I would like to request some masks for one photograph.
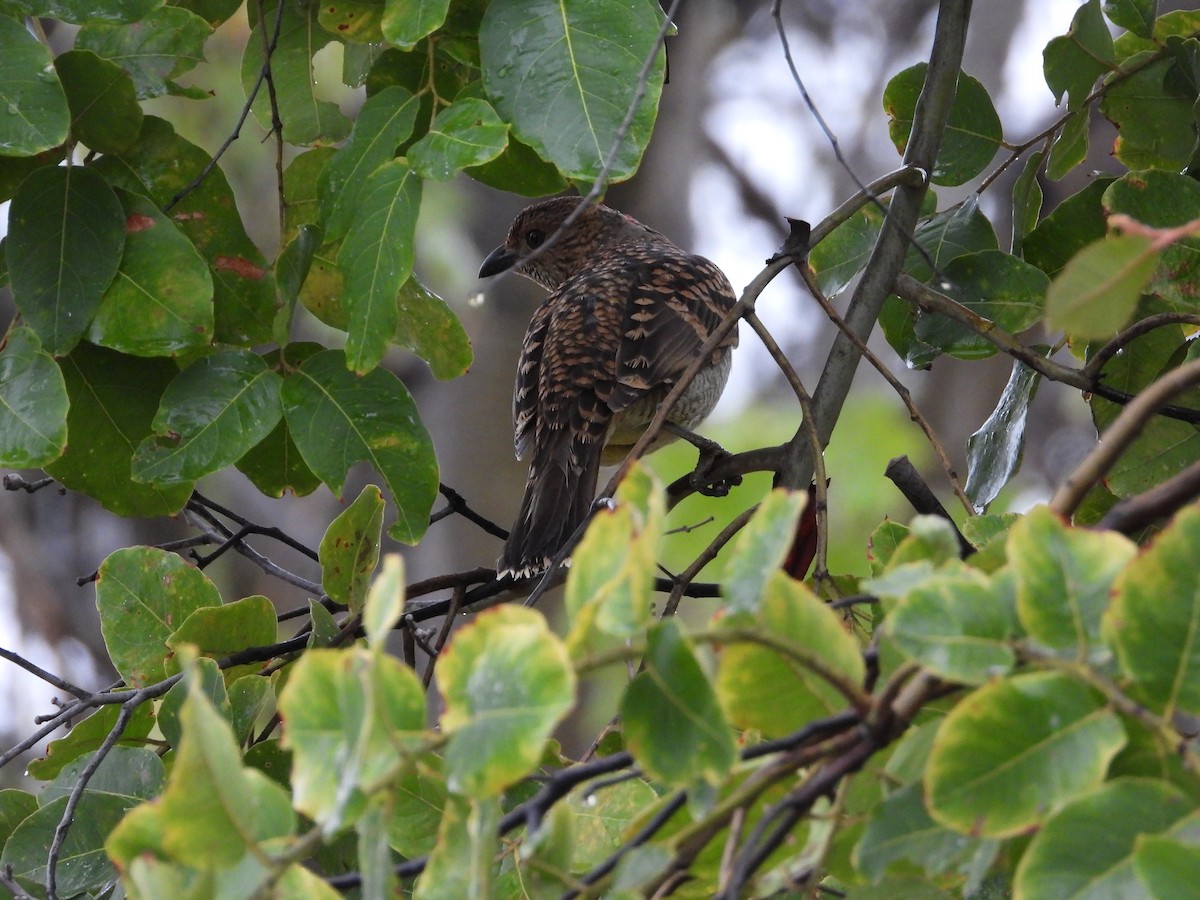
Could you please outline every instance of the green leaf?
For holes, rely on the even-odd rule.
[[[502,122],[491,105],[482,99],[464,98],[453,101],[452,105],[440,111],[429,131],[407,150],[407,156],[413,168],[421,177],[439,180],[448,180],[465,168],[484,164],[498,157],[506,147],[508,139],[508,125]]]
[[[1132,170],[1160,168],[1177,172],[1187,167],[1192,157],[1196,140],[1193,109],[1194,95],[1189,98],[1171,89],[1168,76],[1176,61],[1168,58],[1140,69],[1108,86],[1100,103],[1100,110],[1117,128],[1119,133],[1113,148],[1114,156]],[[1123,68],[1133,69],[1146,60],[1150,53],[1135,55],[1123,63]]]
[[[491,897],[494,874],[493,857],[501,810],[498,799],[490,797],[475,797],[467,798],[450,795],[446,799],[445,810],[437,834],[437,841],[426,866],[414,887],[413,900],[454,900]]]
[[[200,608],[191,613],[166,640],[166,645],[174,651],[184,644],[194,645],[201,655],[219,660],[245,648],[271,646],[277,639],[276,611],[270,600],[262,595],[254,595],[224,605]],[[177,658],[172,658],[167,665],[168,670],[178,669]],[[228,671],[230,679],[238,676],[240,667]],[[263,664],[256,663],[249,665],[250,671],[257,671]]]
[[[836,228],[810,252],[809,262],[825,295],[832,299],[848,285],[868,260],[882,226],[884,211],[869,203]]]
[[[58,77],[52,69],[50,53],[21,22],[6,16],[0,16],[0,103],[8,111],[0,120],[0,156],[30,156],[61,145],[67,139],[70,117],[67,100]]]
[[[388,842],[387,826],[392,814],[392,796],[387,792],[379,792],[371,798],[367,809],[357,822],[355,828],[358,839],[358,867],[362,877],[361,889],[363,897],[379,897],[384,898],[397,896],[398,886],[394,870],[393,854]]]
[[[854,851],[855,867],[874,882],[880,879],[894,861],[905,860],[920,866],[928,875],[935,875],[963,862],[978,849],[981,841],[947,829],[936,823],[926,811],[920,782],[914,782],[892,793],[872,814]]]
[[[1040,269],[1000,250],[983,250],[955,257],[942,268],[946,294],[1009,333],[1020,333],[1040,320],[1049,280]],[[943,352],[962,359],[984,358],[997,352],[996,347],[981,335],[964,325],[937,314],[922,314],[916,322],[915,335],[918,340]]]
[[[286,792],[259,771],[244,767],[229,723],[211,706],[195,680],[182,710],[183,737],[165,790],[157,804],[162,828],[162,847],[176,859],[188,865],[202,868],[237,863],[253,846],[272,839],[292,836],[297,821]]]
[[[991,503],[1019,468],[1023,451],[1028,412],[1041,380],[1040,374],[1019,361],[1014,361],[1013,368],[996,407],[982,426],[967,439],[968,474],[965,491],[977,511],[982,511]]]
[[[1021,258],[1023,240],[1037,225],[1043,202],[1043,193],[1038,177],[1046,154],[1042,151],[1037,151],[1031,154],[1020,174],[1013,184],[1012,195],[1013,202],[1012,243],[1012,253]]]
[[[275,90],[274,94],[283,126],[282,138],[286,142],[299,145],[330,144],[341,140],[349,134],[351,124],[335,103],[318,98],[312,64],[312,56],[334,38],[318,24],[317,14],[321,4],[313,3],[296,4],[284,2],[278,39],[270,58]],[[263,29],[258,27],[257,14],[251,14],[251,33],[242,58],[241,76],[243,86],[249,94],[258,78],[264,61]],[[271,129],[272,108],[266,91],[260,91],[252,108],[262,128]],[[266,3],[260,9],[263,20],[273,28],[279,7],[279,3]]]
[[[88,24],[81,29],[76,40],[76,49],[90,51],[121,66],[132,79],[137,99],[142,100],[167,94],[174,86],[172,81],[204,61],[203,46],[213,29],[203,18],[185,9],[172,5],[157,8],[130,25]]]
[[[944,185],[960,185],[980,174],[991,161],[1003,140],[1001,123],[986,89],[978,80],[965,73],[960,73],[953,105],[948,118],[946,130],[931,176],[932,183]],[[883,104],[889,119],[889,135],[900,153],[904,154],[911,132],[918,99],[925,83],[927,63],[919,63],[895,75],[884,89]]]
[[[1147,225],[1157,228],[1169,228],[1185,225],[1193,219],[1200,204],[1200,185],[1192,177],[1164,171],[1145,171],[1129,173],[1111,184],[1105,192],[1103,202],[1109,213],[1123,213]],[[1185,311],[1195,311],[1200,308],[1200,238],[1186,237],[1162,249],[1158,256],[1158,264],[1144,292],[1160,297],[1173,308]]]
[[[98,749],[117,722],[121,709],[118,704],[107,704],[73,726],[66,736],[50,742],[44,757],[31,761],[26,770],[31,777],[41,780],[52,780],[67,764],[85,754]],[[154,712],[152,703],[145,703],[136,706],[116,746],[141,746],[154,725]]]
[[[575,817],[575,834],[574,869],[589,870],[607,859],[621,847],[634,824],[659,799],[654,790],[645,780],[633,779],[619,782],[596,792],[585,789],[573,792],[568,801]]]
[[[1028,897],[1145,897],[1135,873],[1135,850],[1140,844],[1139,836],[1163,833],[1193,810],[1194,804],[1179,790],[1161,782],[1144,779],[1121,779],[1105,784],[1067,804],[1040,829],[1021,858],[1014,882],[1016,895]]]
[[[150,432],[151,422],[165,388],[177,372],[175,364],[163,359],[139,359],[81,343],[61,364],[70,404],[67,416],[69,443],[63,456],[46,467],[47,472],[66,487],[92,497],[116,514],[130,516],[157,516],[174,514],[185,504],[191,492],[191,484],[164,488],[132,482],[129,472],[135,448]]]
[[[186,484],[232,464],[268,435],[282,417],[279,396],[282,380],[259,355],[247,350],[225,350],[201,358],[178,374],[165,391],[152,424],[153,434],[142,440],[131,463],[135,480],[160,485]]]
[[[1143,38],[1150,38],[1155,22],[1157,7],[1157,0],[1105,0],[1103,7],[1105,15],[1115,24]]]
[[[343,352],[330,350],[315,354],[289,375],[282,389],[283,410],[292,436],[309,468],[336,492],[340,491],[350,465],[360,461],[369,462],[383,478],[397,507],[398,518],[388,532],[399,541],[414,542],[424,533],[437,492],[438,474],[432,444],[409,394],[396,376],[380,368],[360,377],[347,370]]]
[[[1016,523],[1009,533],[1008,556],[1017,579],[1017,611],[1022,625],[1032,639],[1047,647],[1068,652],[1083,662],[1099,645],[1101,617],[1107,607],[1114,579],[1136,552],[1136,545],[1121,534],[1069,527],[1045,506],[1037,506]]]
[[[117,190],[125,216],[125,244],[116,276],[108,287],[86,334],[90,342],[136,356],[169,356],[205,346],[212,340],[214,327],[214,281],[207,264],[194,245],[154,202],[141,194]]]
[[[201,571],[175,554],[150,547],[129,547],[110,554],[100,566],[96,582],[96,598],[102,633],[112,662],[127,684],[140,687],[158,682],[167,676],[165,662],[170,653],[167,641],[188,616],[198,609],[219,606],[221,602],[218,590]]]
[[[1113,40],[1101,13],[1100,0],[1089,0],[1075,12],[1068,34],[1050,40],[1044,51],[1044,68],[1046,81],[1055,98],[1056,104],[1061,104],[1064,93],[1068,95],[1068,110],[1079,110],[1098,78],[1116,67]]]
[[[360,199],[373,172],[394,159],[398,147],[411,135],[420,101],[409,91],[400,86],[389,86],[368,98],[360,111],[349,140],[333,157],[321,165],[317,184],[320,203],[320,217],[313,220],[322,226],[327,243],[341,239],[357,221]],[[323,157],[309,157],[315,166],[321,163]]]
[[[541,158],[532,148],[510,134],[506,149],[495,159],[483,165],[466,169],[465,173],[474,179],[488,186],[530,197],[543,197],[564,191],[568,184],[555,167]]]
[[[1004,837],[1018,834],[1045,821],[1057,808],[1102,782],[1109,762],[1126,741],[1119,718],[1090,689],[1068,677],[1055,673],[1031,673],[991,682],[965,698],[949,714],[938,733],[926,769],[925,790],[931,816],[945,826],[973,836]]]
[[[439,686],[445,707],[440,726],[450,739],[445,756],[449,791],[479,798],[493,797],[529,773],[542,757],[543,749],[555,726],[575,702],[575,676],[564,644],[548,628],[544,618],[535,611],[516,606],[500,606],[481,613],[472,624],[457,631],[439,660]]]
[[[266,496],[281,497],[288,489],[298,496],[304,496],[315,490],[321,482],[304,461],[292,438],[286,421],[280,421],[269,434],[237,462],[237,467]],[[285,357],[289,365],[297,365],[305,358],[322,349],[318,344],[288,345],[278,356]],[[277,355],[273,353],[267,356],[268,365],[278,365]],[[301,353],[302,345],[307,352]]]
[[[722,712],[712,685],[701,668],[690,643],[673,617],[662,621],[649,633],[643,669],[627,686],[620,707],[627,746],[644,771],[654,778],[670,785],[685,785],[700,781],[716,784],[727,775],[735,757],[732,733]]]
[[[57,56],[54,64],[66,94],[72,117],[71,130],[73,137],[90,148],[102,153],[115,153],[125,149],[135,141],[143,120],[143,114],[130,77],[119,65],[104,59],[87,50],[72,50]]]
[[[754,615],[758,610],[764,589],[783,563],[794,540],[798,521],[807,503],[807,492],[775,489],[764,499],[751,519],[734,539],[726,566],[726,575],[722,592],[728,601],[727,610],[730,615],[744,613]]]
[[[1136,841],[1133,859],[1133,867],[1141,887],[1145,888],[1154,900],[1169,900],[1187,895],[1200,880],[1200,848],[1193,844],[1167,838],[1143,836]]]
[[[1105,238],[1086,247],[1071,259],[1051,284],[1046,296],[1046,316],[1049,327],[1064,330],[1073,337],[1086,339],[1110,337],[1127,324],[1145,287],[1156,267],[1158,254],[1149,238],[1138,234],[1125,234]]]
[[[276,679],[259,675],[254,673],[238,676],[234,673],[231,677],[227,693],[229,704],[229,717],[234,730],[235,740],[242,745],[249,743],[256,735],[255,730],[260,722],[267,721],[269,716],[274,712],[276,704],[275,687]]]
[[[775,569],[767,582],[756,612],[757,622],[751,631],[771,643],[761,643],[739,636],[722,646],[715,690],[734,727],[758,729],[771,738],[785,734],[812,720],[841,711],[849,704],[845,695],[830,683],[829,674],[856,688],[864,678],[862,652],[857,640],[844,628],[840,616],[814,595],[808,587]],[[735,617],[727,621],[732,630],[740,632],[744,617]],[[717,625],[724,626],[727,620],[722,618]]]
[[[1135,683],[1140,699],[1168,719],[1177,711],[1193,715],[1200,713],[1200,643],[1196,624],[1200,619],[1200,573],[1194,563],[1200,550],[1200,509],[1186,506],[1163,532],[1116,577],[1113,600],[1103,618],[1103,636],[1116,652],[1123,673]]]
[[[395,784],[392,818],[388,828],[390,845],[403,855],[411,858],[427,854],[435,848],[438,829],[448,794],[442,771],[442,759],[434,754],[421,754],[409,765]]]
[[[1069,116],[1055,137],[1051,147],[1047,167],[1047,177],[1057,182],[1076,169],[1084,160],[1088,154],[1090,135],[1090,106]]]
[[[401,286],[397,300],[398,318],[393,343],[409,349],[428,362],[435,379],[447,380],[466,373],[474,357],[471,344],[459,318],[443,299],[430,291],[414,274]]]
[[[650,625],[652,618],[653,585],[665,514],[661,482],[647,469],[636,463],[617,489],[612,507],[600,510],[593,518],[582,540],[574,551],[565,594],[566,611],[572,624],[566,643],[574,659],[621,640],[639,638]]]
[[[636,170],[652,130],[663,81],[665,54],[656,47],[663,12],[649,0],[610,0],[602,5],[581,0],[498,0],[487,5],[478,34],[483,80],[488,94],[502,118],[512,124],[515,134],[568,178],[589,182],[597,178],[609,157],[628,112],[636,104],[636,110],[607,173],[609,183],[627,180]],[[652,52],[656,57],[645,79],[645,93],[638,99],[639,74]],[[620,32],[611,30],[612,21],[621,21]]]
[[[412,49],[418,41],[441,27],[445,21],[449,6],[449,0],[388,0],[385,4],[382,22],[383,37],[392,45],[407,50]]]
[[[56,872],[58,896],[71,897],[90,891],[99,891],[116,879],[116,873],[105,852],[104,841],[131,805],[124,798],[86,790],[75,812],[73,824],[62,847]],[[9,838],[0,857],[0,866],[11,866],[14,877],[29,889],[37,891],[44,885],[46,875],[47,849],[51,844],[68,802],[67,797],[61,796],[47,803],[19,824]]]
[[[26,11],[33,16],[57,19],[75,24],[81,24],[91,21],[126,22],[136,22],[157,6],[161,5],[162,0],[100,0],[94,3],[87,0],[26,0],[23,4]]]
[[[118,157],[104,157],[94,166],[114,184],[151,197],[160,208],[170,208],[170,216],[207,261],[214,280],[215,341],[246,346],[270,341],[276,305],[275,289],[265,258],[246,232],[237,208],[236,198],[219,166],[207,171],[202,181],[176,202],[175,197],[182,194],[212,162],[207,153],[175,134],[169,122],[147,115],[137,144]]]
[[[971,684],[981,684],[1010,670],[1016,658],[1007,641],[1016,629],[1011,601],[1004,597],[1002,587],[975,570],[943,571],[912,590],[892,609],[884,623],[886,632],[904,654],[946,679]]]
[[[397,294],[412,272],[416,224],[420,206],[422,182],[404,161],[394,160],[379,167],[368,176],[354,210],[356,220],[337,256],[337,263],[345,278],[345,302],[349,318],[346,351],[347,365],[358,374],[369,372],[379,364],[398,325]]]
[[[352,504],[329,525],[320,543],[319,552],[322,574],[322,589],[333,600],[350,608],[355,614],[362,610],[370,580],[379,562],[384,506],[380,490],[376,485],[366,485]]]
[[[28,327],[17,327],[10,332],[0,356],[0,465],[21,468],[44,466],[60,458],[66,445],[67,431],[68,397],[62,372],[51,357],[42,351],[36,335]]]
[[[384,0],[328,0],[317,5],[317,20],[323,29],[348,44],[379,43],[384,40],[381,24],[385,7]]]
[[[1108,186],[1114,182],[1112,178],[1100,178],[1060,203],[1026,238],[1023,246],[1025,258],[1053,278],[1079,250],[1106,235],[1107,227],[1106,214],[1102,204],[1102,198]]]
[[[165,767],[156,752],[144,747],[127,747],[118,745],[110,748],[89,780],[85,790],[90,793],[103,794],[121,799],[129,806],[157,797],[165,782]],[[93,762],[95,753],[88,753],[68,763],[50,784],[46,785],[38,799],[38,805],[44,806],[59,798],[68,796],[76,786],[84,769]]]
[[[178,663],[182,658],[190,667],[186,678],[181,679],[168,691],[159,705],[156,723],[164,738],[173,748],[178,749],[183,736],[182,710],[190,694],[193,682],[198,682],[199,689],[223,719],[232,722],[232,709],[222,673],[214,660],[202,657],[197,659],[192,648],[181,649],[170,661],[172,671],[179,671]]]
[[[392,656],[358,647],[345,650],[312,649],[297,663],[279,698],[279,710],[286,726],[284,744],[293,754],[292,783],[296,808],[319,823],[327,836],[356,821],[366,808],[368,796],[394,777],[424,725],[425,694],[415,674]]]
[[[124,217],[119,200],[104,179],[91,170],[76,166],[39,168],[26,178],[11,203],[6,248],[14,302],[27,324],[37,333],[45,349],[55,357],[68,353],[84,333],[118,267],[125,238]]]

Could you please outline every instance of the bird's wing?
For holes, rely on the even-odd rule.
[[[736,302],[731,286],[719,268],[706,258],[677,252],[664,254],[659,249],[641,265],[638,278],[633,280],[622,326],[622,333],[616,360],[615,383],[606,403],[613,412],[621,411],[655,388],[672,384],[684,372],[708,337]],[[716,359],[737,344],[737,332],[734,328],[713,353]]]
[[[524,457],[532,443],[537,421],[538,391],[543,354],[547,333],[554,311],[555,294],[550,296],[535,312],[525,335],[518,365],[513,402],[514,431],[516,456],[519,460]]]

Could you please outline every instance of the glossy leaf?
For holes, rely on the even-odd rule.
[[[1052,180],[1057,181],[1061,180],[1083,162],[1088,155],[1090,140],[1090,106],[1069,116],[1054,139],[1051,147],[1047,164],[1047,176]]]
[[[205,20],[189,10],[172,5],[153,10],[133,24],[121,25],[95,23],[84,25],[76,38],[76,49],[90,51],[121,66],[132,78],[137,99],[147,99],[169,93],[175,86],[172,80],[189,71],[204,60],[203,45],[213,29]]]
[[[1103,785],[1066,805],[1041,828],[1023,855],[1013,883],[1017,897],[1144,897],[1135,870],[1134,859],[1140,836],[1163,833],[1194,809],[1193,803],[1178,789],[1150,779],[1120,779]]]
[[[333,39],[317,22],[318,4],[297,5],[285,2],[277,41],[270,58],[279,113],[283,123],[282,140],[296,145],[330,144],[345,138],[350,132],[350,122],[332,101],[321,99],[317,92],[312,67],[312,55]],[[249,92],[258,78],[264,61],[263,30],[257,27],[257,14],[252,16],[252,30],[242,58],[241,75],[243,87]],[[256,118],[264,128],[271,128],[271,106],[265,91],[258,93],[253,109]],[[274,26],[280,4],[265,3],[259,10],[264,20]]]
[[[945,134],[930,178],[935,184],[960,185],[981,173],[994,156],[1003,138],[1000,120],[985,88],[978,80],[965,73],[960,73],[954,103],[950,112]],[[903,155],[911,133],[917,102],[925,81],[927,64],[920,63],[895,75],[884,90],[883,102],[889,121],[889,135],[897,148]]]
[[[942,275],[945,282],[944,292],[966,307],[1009,333],[1019,333],[1041,320],[1049,280],[1039,268],[998,250],[984,250],[955,257],[943,266]],[[953,356],[965,359],[983,358],[998,352],[994,345],[972,329],[938,314],[922,314],[917,321],[914,334],[918,340]]]
[[[977,511],[984,511],[1019,469],[1024,446],[1027,418],[1029,410],[1041,379],[1041,375],[1019,361],[1014,361],[1012,372],[995,408],[981,427],[967,441],[968,478],[964,489]]]
[[[948,680],[972,684],[981,684],[1010,670],[1016,657],[1006,642],[1016,629],[1010,600],[1006,601],[1002,589],[980,573],[965,569],[938,575],[912,590],[891,611],[885,621],[886,633],[903,653]]]
[[[392,656],[370,652],[360,647],[347,650],[310,649],[298,662],[279,698],[279,708],[285,724],[285,745],[293,754],[292,784],[296,807],[321,825],[327,836],[354,822],[365,810],[369,794],[383,785],[401,763],[407,733],[415,738],[424,726],[425,705],[424,692],[414,673]]]
[[[165,695],[158,705],[156,724],[164,739],[170,746],[177,749],[181,744],[183,736],[182,711],[191,693],[193,682],[220,717],[232,723],[232,708],[222,671],[218,667],[215,660],[205,657],[196,658],[195,648],[177,645],[175,654],[169,661],[169,669],[173,672],[179,672],[181,661],[189,670],[188,677],[177,681]],[[217,610],[221,607],[210,607],[206,609]]]
[[[52,358],[42,351],[36,335],[28,327],[17,327],[9,333],[0,357],[0,465],[23,468],[47,465],[59,457],[66,446],[68,397],[62,372]]]
[[[398,518],[388,531],[396,539],[414,543],[424,532],[438,487],[437,468],[431,441],[403,384],[388,371],[377,369],[360,378],[347,370],[343,352],[330,350],[315,354],[289,375],[282,388],[282,399],[289,430],[307,465],[333,490],[339,493],[351,464],[368,461],[383,478],[397,508]]]
[[[296,819],[285,791],[260,772],[244,767],[229,724],[213,708],[194,682],[182,712],[183,737],[166,788],[158,802],[163,848],[182,863],[202,868],[238,862],[252,846],[274,838],[290,836],[296,827]]]
[[[1011,245],[1013,255],[1022,257],[1022,246],[1025,236],[1037,226],[1043,202],[1043,193],[1038,177],[1045,159],[1045,152],[1037,151],[1031,154],[1020,174],[1013,184],[1012,195],[1013,206],[1012,241]]]
[[[1089,0],[1077,10],[1067,33],[1050,41],[1044,51],[1045,79],[1055,98],[1056,104],[1061,104],[1064,94],[1068,94],[1068,110],[1079,110],[1098,78],[1114,68],[1116,64],[1112,37],[1102,16],[1100,0]]]
[[[835,229],[832,233],[813,248],[808,261],[817,275],[818,283],[828,298],[834,298],[846,287],[866,263],[882,227],[884,212],[873,204],[868,204]]]
[[[445,757],[449,790],[479,798],[492,797],[530,772],[541,757],[544,745],[559,721],[575,702],[575,676],[564,644],[551,632],[540,613],[517,606],[500,606],[481,613],[472,624],[457,631],[438,661],[439,687],[445,707],[441,724],[449,739]]]
[[[58,19],[75,24],[81,24],[89,21],[134,22],[161,4],[162,0],[100,0],[96,3],[89,0],[28,0],[24,5],[31,15]]]
[[[400,288],[397,299],[398,317],[393,343],[410,350],[428,362],[433,375],[441,381],[454,378],[466,373],[473,359],[472,346],[461,321],[445,300],[430,291],[414,274]]]
[[[1200,572],[1193,563],[1200,548],[1200,509],[1184,507],[1148,549],[1132,560],[1116,578],[1113,600],[1103,619],[1103,635],[1116,652],[1123,674],[1133,681],[1142,701],[1168,718],[1178,711],[1193,715],[1200,713],[1200,643],[1196,636],[1196,622],[1200,620]]]
[[[90,148],[103,153],[121,152],[134,142],[141,127],[143,115],[131,78],[120,66],[86,50],[72,50],[57,56],[54,64],[66,94],[72,117],[71,132],[73,137]]]
[[[1192,156],[1195,142],[1192,108],[1194,100],[1169,88],[1167,75],[1175,61],[1163,60],[1140,69],[1137,64],[1146,62],[1147,53],[1134,56],[1122,64],[1127,69],[1137,69],[1128,76],[1110,85],[1100,103],[1100,109],[1119,131],[1113,150],[1118,160],[1132,170],[1160,168],[1176,172],[1187,166]]]
[[[374,485],[366,485],[352,504],[334,519],[325,532],[320,544],[319,551],[322,573],[322,588],[331,599],[347,606],[356,613],[361,611],[366,598],[368,586],[379,560],[384,510],[384,504],[379,488]]]
[[[815,596],[808,587],[775,570],[767,581],[752,630],[771,643],[735,638],[722,647],[715,687],[719,698],[734,727],[756,729],[770,737],[778,737],[804,725],[809,721],[841,711],[849,704],[845,695],[830,683],[830,675],[857,689],[864,676],[862,652],[857,640],[844,628],[840,616]],[[740,630],[744,617],[721,619],[717,625]]]
[[[384,0],[327,0],[316,5],[318,23],[323,29],[348,44],[378,43],[384,40],[381,24],[384,11]]]
[[[415,171],[424,178],[447,180],[465,168],[484,164],[498,157],[507,145],[508,125],[500,120],[493,107],[484,100],[463,97],[439,112],[428,132],[406,151],[409,161]]]
[[[445,21],[449,6],[449,0],[389,0],[385,5],[381,26],[384,38],[392,45],[406,50],[410,49],[421,39],[438,29]]]
[[[1101,178],[1093,181],[1077,193],[1063,201],[1039,223],[1037,227],[1027,235],[1023,245],[1024,257],[1053,278],[1080,249],[1107,235],[1106,214],[1102,204],[1103,195],[1113,179]]]
[[[226,350],[201,358],[180,373],[166,389],[153,422],[153,434],[142,441],[132,460],[134,479],[163,486],[191,482],[234,463],[271,432],[282,416],[279,398],[281,379],[258,354],[245,350]]]
[[[57,776],[68,763],[99,748],[117,722],[121,709],[117,704],[107,704],[86,718],[76,723],[66,735],[50,742],[44,756],[29,763],[27,771],[32,778],[48,781]],[[154,712],[152,704],[144,703],[136,706],[116,746],[144,746],[144,740],[154,726]]]
[[[1054,673],[1030,673],[995,681],[982,687],[955,706],[940,729],[927,765],[925,788],[931,816],[940,823],[961,833],[990,837],[1011,837],[1045,821],[1057,808],[1101,783],[1109,762],[1126,740],[1119,718],[1090,689],[1067,676]]]
[[[624,181],[634,173],[651,134],[663,81],[665,53],[656,49],[662,10],[649,0],[613,0],[601,5],[577,0],[499,0],[488,5],[480,25],[479,42],[483,80],[488,94],[502,118],[511,123],[517,136],[571,179],[593,181],[609,159],[628,110],[637,102],[636,111],[608,171],[608,182]],[[645,79],[645,93],[637,99],[638,75],[653,52],[657,56]],[[623,23],[619,34],[609,27],[614,16]]]
[[[572,625],[566,642],[574,658],[616,642],[641,636],[652,622],[653,586],[665,512],[661,483],[643,466],[636,463],[617,489],[612,507],[597,512],[572,556],[565,597],[566,609]]]
[[[116,276],[106,290],[86,336],[93,343],[136,356],[170,356],[207,345],[212,340],[214,327],[214,280],[206,262],[178,226],[149,199],[141,194],[118,190],[125,217],[125,245]]]
[[[105,852],[104,845],[105,839],[131,805],[122,798],[104,793],[86,791],[75,812],[75,819],[62,847],[56,872],[56,885],[61,897],[71,897],[90,891],[98,891],[115,880],[116,873]],[[40,807],[33,815],[20,823],[9,838],[0,857],[0,866],[11,866],[14,877],[29,889],[38,890],[45,883],[48,848],[51,844],[68,801],[64,795]]]
[[[795,535],[798,521],[807,501],[807,492],[776,489],[766,496],[752,518],[734,539],[727,563],[724,590],[730,614],[746,613],[753,614],[757,612],[764,589],[784,561]]]
[[[1105,0],[1103,7],[1105,15],[1115,24],[1145,38],[1150,37],[1154,25],[1157,8],[1157,0]]]
[[[96,594],[102,632],[111,660],[127,684],[138,687],[152,684],[166,677],[165,661],[171,653],[167,641],[192,613],[201,608],[219,606],[221,602],[218,590],[201,571],[175,554],[149,547],[131,547],[115,551],[101,563],[96,582]]]
[[[1108,605],[1114,579],[1136,552],[1136,545],[1121,534],[1070,527],[1046,507],[1038,506],[1021,518],[1009,532],[1008,555],[1017,580],[1017,609],[1022,625],[1031,638],[1046,647],[1069,652],[1084,661],[1099,643],[1101,618]]]
[[[167,384],[178,371],[175,365],[163,359],[138,359],[81,343],[61,364],[70,404],[67,417],[69,441],[65,454],[47,467],[47,472],[68,488],[92,497],[116,514],[151,516],[175,514],[190,497],[191,485],[185,484],[161,488],[132,481],[130,471],[133,454],[140,441],[150,433],[151,422]]]
[[[500,805],[496,798],[467,798],[449,795],[437,834],[437,843],[424,870],[414,886],[413,900],[457,900],[468,897],[488,897],[492,895],[494,840],[500,817]]]
[[[106,157],[95,165],[116,185],[151,197],[160,208],[171,206],[170,216],[209,264],[214,284],[215,341],[246,346],[270,341],[276,302],[274,286],[264,256],[248,236],[237,209],[234,194],[219,166],[207,172],[202,182],[175,201],[212,161],[206,152],[175,134],[169,122],[147,115],[137,143],[119,157]]]
[[[346,349],[347,365],[358,374],[367,373],[379,364],[398,325],[397,294],[412,272],[416,225],[421,199],[421,181],[405,161],[395,160],[376,168],[367,178],[354,208],[356,220],[337,256],[337,262],[344,275],[345,303],[349,317]]]
[[[51,66],[50,53],[20,21],[3,15],[0,19],[0,92],[0,102],[10,113],[0,118],[0,156],[30,156],[62,144],[67,139],[70,117],[67,100],[57,75],[50,72],[48,77],[42,74]]]
[[[349,140],[332,158],[320,165],[319,183],[320,215],[316,220],[323,229],[326,241],[335,241],[344,237],[357,217],[360,198],[372,173],[395,157],[397,149],[412,133],[418,107],[418,99],[404,87],[390,86],[367,99],[359,113]],[[308,157],[315,164],[321,164],[322,157]]]
[[[1146,236],[1135,234],[1125,234],[1105,238],[1086,247],[1068,262],[1052,283],[1046,295],[1047,324],[1077,338],[1101,338],[1111,336],[1127,324],[1157,264],[1157,253]]]
[[[656,779],[671,785],[684,785],[699,781],[717,783],[726,776],[734,760],[733,736],[713,690],[677,620],[669,618],[663,620],[649,633],[643,669],[627,686],[620,707],[627,746],[644,771]]]
[[[1133,859],[1134,870],[1140,883],[1154,900],[1168,900],[1184,896],[1193,889],[1200,877],[1200,848],[1193,842],[1186,842],[1163,837],[1147,837],[1138,839]]]
[[[193,645],[204,656],[219,660],[236,652],[248,648],[269,646],[277,640],[276,611],[269,599],[259,594],[222,605],[200,608],[191,613],[166,640],[166,645],[173,650],[185,644]],[[174,670],[176,661],[168,661],[168,669]],[[250,667],[256,671],[262,664],[257,662]],[[238,671],[230,670],[230,677],[236,677]]]
[[[120,202],[105,180],[88,168],[42,167],[27,177],[14,197],[9,213],[7,258],[14,300],[25,322],[38,334],[46,351],[58,357],[69,352],[82,336],[116,272],[125,240],[125,221]]]

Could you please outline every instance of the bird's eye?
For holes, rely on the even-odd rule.
[[[525,240],[527,244],[530,248],[537,248],[545,241],[545,233],[537,229],[532,229],[526,233]]]

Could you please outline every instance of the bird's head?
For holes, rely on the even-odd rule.
[[[560,235],[559,230],[580,204],[581,198],[566,196],[538,202],[522,210],[511,225],[505,241],[485,258],[479,271],[479,278],[492,276],[510,268],[553,291],[575,273],[584,270],[598,251],[638,238],[644,239],[658,234],[631,217],[600,204],[587,205]]]

